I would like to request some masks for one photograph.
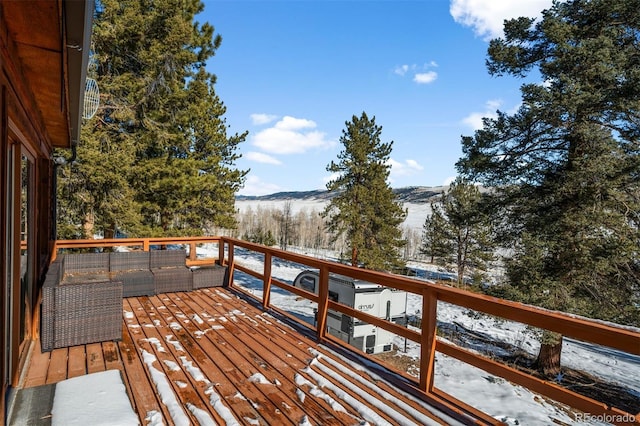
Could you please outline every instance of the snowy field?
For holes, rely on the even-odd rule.
[[[409,229],[421,230],[427,217],[431,211],[429,203],[404,203],[403,206],[407,211],[407,216],[403,224],[403,226]],[[256,210],[258,206],[263,209],[267,209],[282,210],[289,200],[235,200],[235,207],[242,213],[249,209]],[[291,210],[294,215],[301,211],[309,212],[313,211],[320,212],[324,209],[327,204],[327,200],[295,200],[295,202],[291,202]]]
[[[609,424],[593,418],[580,419],[558,404],[554,404],[522,387],[510,383],[505,380],[454,359],[438,353],[436,357],[435,386],[477,408],[512,425],[544,425],[562,422],[566,424],[589,425]],[[640,357],[582,342],[566,339],[562,350],[562,366],[587,372],[610,382],[624,386],[640,397]],[[490,336],[491,340],[512,344],[531,354],[537,354],[539,343],[525,325],[491,317],[439,301],[438,308],[438,323],[441,328],[455,328],[459,325],[475,333]],[[315,304],[274,286],[271,296],[271,303],[308,322],[313,323]],[[272,270],[273,277],[290,284],[305,266],[274,259]],[[234,283],[258,297],[262,297],[262,282],[246,274],[236,272]],[[238,250],[235,255],[236,262],[258,272],[263,272],[263,259],[261,255]],[[421,296],[409,294],[407,315],[419,317],[422,304]],[[406,345],[406,355],[418,360],[420,351],[419,344],[408,341]],[[498,346],[485,345],[473,348],[481,352],[500,350]],[[403,352],[405,347],[404,338],[396,337],[394,344]],[[199,249],[199,255],[217,255],[217,248],[206,254],[207,249]]]

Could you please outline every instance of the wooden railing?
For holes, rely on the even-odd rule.
[[[126,247],[129,249],[149,251],[154,246],[181,245],[185,245],[189,247],[189,256],[186,262],[187,266],[194,266],[214,263],[216,259],[224,259],[224,245],[220,243],[222,237],[162,237],[160,238],[134,238],[100,239],[68,240],[58,240],[55,242],[51,261],[55,260],[59,250],[70,249],[114,248],[117,247]],[[217,258],[204,258],[198,259],[196,256],[197,246],[203,244],[219,244],[219,252]]]
[[[273,305],[270,300],[271,288],[275,286],[317,303],[317,319],[315,329],[319,341],[329,341],[353,351],[349,345],[326,332],[327,315],[329,310],[340,312],[420,344],[420,375],[414,386],[433,404],[444,410],[487,424],[497,424],[497,420],[436,387],[434,383],[435,353],[439,352],[529,389],[534,392],[594,416],[602,416],[618,424],[640,424],[640,413],[628,413],[599,401],[579,394],[552,382],[541,379],[436,337],[437,305],[439,301],[558,333],[564,336],[604,346],[635,355],[640,355],[640,334],[630,329],[483,295],[442,285],[427,283],[399,276],[362,269],[226,237],[194,237],[190,238],[155,238],[99,240],[58,241],[55,249],[121,246],[136,247],[147,251],[154,245],[187,244],[190,248],[188,264],[218,263],[229,267],[229,285],[255,299],[255,296],[233,284],[234,271],[240,271],[261,280],[263,284],[262,306],[266,309],[273,309],[301,323],[297,318]],[[419,332],[335,302],[329,299],[329,274],[338,274],[413,293],[422,296],[422,318]],[[272,275],[273,258],[294,262],[319,270],[319,292],[315,294],[276,279]],[[236,261],[235,255],[236,247],[264,255],[263,271],[256,271]],[[218,259],[196,259],[196,246],[209,243],[218,243]]]

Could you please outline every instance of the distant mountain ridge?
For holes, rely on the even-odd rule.
[[[307,201],[314,200],[322,201],[331,199],[334,195],[325,190],[312,190],[310,191],[301,191],[279,192],[271,194],[259,196],[250,196],[240,195],[236,196],[236,200],[241,201],[273,201],[296,200],[303,200]],[[420,186],[411,186],[413,187],[394,188],[393,191],[398,197],[398,201],[405,203],[429,203],[436,197],[440,195],[448,189],[448,186],[438,186],[434,187]]]

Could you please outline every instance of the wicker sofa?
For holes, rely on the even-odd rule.
[[[186,250],[159,250],[147,252],[129,252],[70,254],[60,256],[51,264],[43,285],[41,320],[41,341],[43,352],[57,348],[110,340],[122,339],[122,297],[147,296],[168,292],[189,291],[195,288],[222,286],[226,281],[226,268],[218,265],[191,269],[186,266]]]

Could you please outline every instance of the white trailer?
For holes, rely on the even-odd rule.
[[[401,290],[393,289],[376,284],[340,275],[329,274],[329,299],[379,318],[383,318],[401,325],[406,325],[407,319],[406,313],[407,301],[407,293]],[[327,317],[327,330],[330,334],[367,353],[372,354],[390,351],[392,347],[393,334],[385,329],[366,323],[354,318],[329,309]],[[319,286],[319,275],[317,271],[305,270],[294,279],[294,286],[318,294]]]

